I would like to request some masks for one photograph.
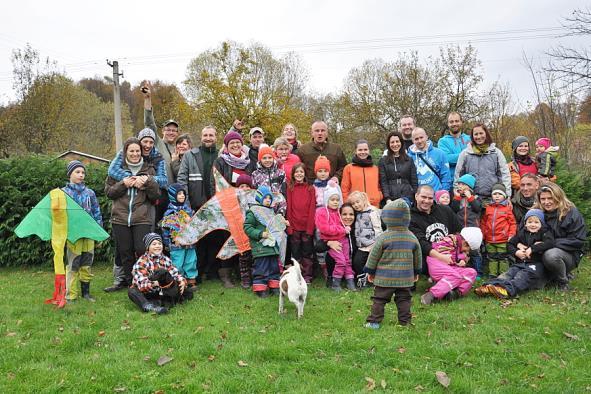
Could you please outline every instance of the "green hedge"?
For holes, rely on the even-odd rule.
[[[9,266],[51,264],[53,253],[49,242],[41,241],[36,235],[21,240],[14,233],[15,228],[32,208],[53,188],[62,187],[67,183],[66,170],[67,161],[59,160],[45,156],[28,156],[0,160],[0,228],[0,266]],[[86,184],[96,192],[102,212],[105,230],[110,233],[110,202],[104,194],[104,184],[108,166],[92,164],[87,169]],[[95,262],[112,262],[113,252],[110,238],[97,246],[95,258]]]
[[[588,169],[581,170],[573,169],[571,170],[567,169],[563,161],[559,160],[556,173],[557,179],[556,183],[562,187],[568,197],[577,207],[584,217],[587,225],[587,228],[591,230],[591,171]],[[587,249],[588,251],[591,244],[591,232],[589,232],[587,239]]]

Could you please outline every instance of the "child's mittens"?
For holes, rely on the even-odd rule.
[[[269,233],[267,231],[263,231],[261,235],[261,238],[265,239],[269,237]]]

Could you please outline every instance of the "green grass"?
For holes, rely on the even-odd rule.
[[[51,294],[53,281],[51,272],[29,269],[0,269],[0,387],[2,392],[184,392],[362,392],[368,390],[368,377],[376,382],[375,391],[402,392],[532,392],[580,392],[591,389],[590,359],[591,319],[589,308],[590,272],[587,259],[573,282],[575,290],[565,294],[550,290],[527,294],[505,306],[493,299],[477,299],[474,294],[458,302],[421,306],[418,296],[413,297],[413,326],[406,328],[395,325],[395,308],[389,304],[382,328],[374,331],[362,327],[369,310],[371,292],[334,294],[317,283],[311,288],[303,320],[297,321],[293,304],[288,304],[288,315],[278,316],[277,297],[262,300],[241,289],[223,290],[217,281],[205,283],[194,301],[174,308],[168,315],[156,316],[139,312],[123,292],[108,295],[100,290],[111,282],[110,270],[103,265],[97,268],[92,288],[97,303],[81,301],[67,305],[63,311],[42,303]],[[435,371],[445,371],[452,381],[447,391],[436,381]],[[164,355],[174,358],[168,363],[158,367],[157,360]],[[422,293],[427,283],[421,282],[418,289]]]

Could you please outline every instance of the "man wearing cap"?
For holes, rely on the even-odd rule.
[[[341,181],[343,170],[347,163],[346,158],[341,148],[338,144],[332,143],[328,141],[328,129],[327,124],[323,121],[315,121],[311,127],[311,133],[312,141],[303,145],[298,149],[297,154],[305,166],[306,178],[311,182],[316,179],[316,175],[314,171],[314,166],[317,158],[321,155],[326,156],[330,162],[330,177],[335,176]]]
[[[265,134],[261,127],[252,127],[249,133],[250,137],[249,154],[250,160],[255,163],[258,162],[258,153],[260,145],[265,142],[264,138]]]

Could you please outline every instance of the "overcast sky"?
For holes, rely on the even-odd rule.
[[[0,103],[4,104],[13,99],[11,53],[14,48],[22,48],[28,42],[44,56],[57,61],[70,77],[76,80],[87,77],[108,75],[112,72],[105,59],[119,60],[126,80],[134,84],[144,79],[159,79],[181,85],[190,59],[202,51],[216,47],[225,39],[246,43],[257,41],[270,48],[278,55],[287,50],[293,50],[301,55],[310,74],[309,87],[314,92],[334,92],[340,88],[349,70],[367,59],[382,58],[388,61],[396,59],[401,52],[417,50],[421,58],[437,54],[441,45],[448,43],[464,45],[471,39],[482,62],[486,86],[498,79],[511,85],[514,98],[524,107],[532,95],[532,82],[522,62],[522,52],[538,61],[544,61],[545,51],[561,42],[581,47],[591,45],[590,38],[559,38],[561,23],[574,9],[588,7],[588,2],[573,0],[486,1],[344,1],[305,0],[293,1],[151,1],[38,1],[20,0],[3,3],[3,20],[0,30]]]

